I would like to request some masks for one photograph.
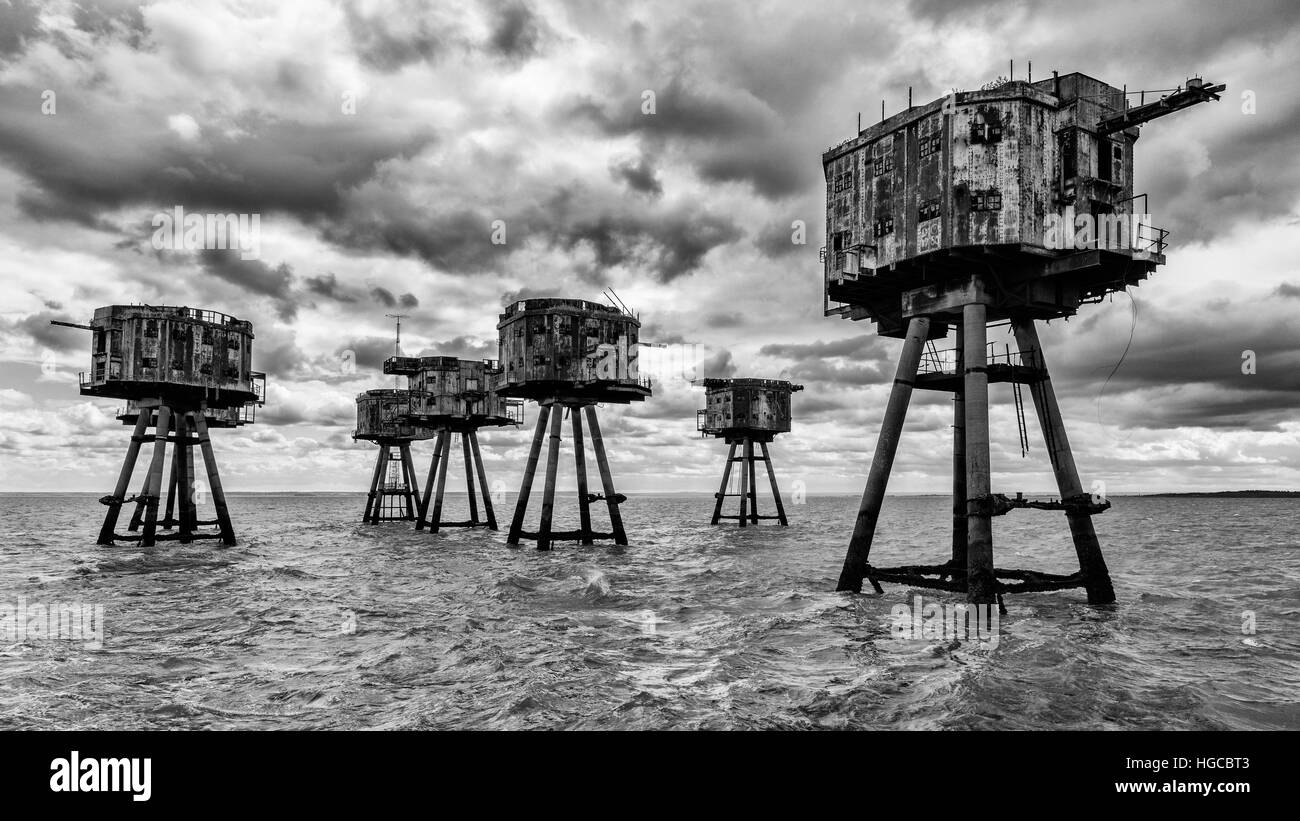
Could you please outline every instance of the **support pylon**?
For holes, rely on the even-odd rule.
[[[721,519],[737,519],[739,526],[756,525],[762,520],[776,520],[785,527],[788,523],[769,452],[767,438],[750,436],[727,438],[729,448],[720,489],[715,495],[715,506],[711,520],[712,525],[718,524]],[[756,462],[764,462],[776,509],[776,515],[760,515],[758,511]],[[738,515],[724,515],[723,511],[725,499],[734,496],[740,497],[740,510]],[[733,463],[740,463],[739,493],[729,493],[729,481]],[[762,456],[755,456],[754,446],[756,442],[761,446]],[[738,445],[742,454],[739,458],[735,456]]]
[[[594,405],[587,403],[570,403],[553,402],[539,405],[538,418],[507,542],[516,545],[522,539],[535,539],[539,550],[549,550],[555,541],[576,541],[582,544],[592,544],[597,540],[612,540],[619,545],[627,545],[627,540],[619,506],[626,499],[615,490]],[[571,419],[580,516],[580,528],[572,531],[557,531],[553,529],[554,500],[564,415],[567,411]],[[537,532],[527,532],[523,528],[532,486],[544,441],[548,446],[547,462],[540,523]],[[602,494],[588,493],[586,465],[583,441],[583,424],[579,414],[584,414],[602,485]],[[605,500],[611,524],[611,531],[607,533],[591,530],[590,502]]]
[[[498,528],[475,429],[471,427],[464,428],[442,427],[438,432],[427,478],[419,505],[416,530],[428,528],[432,534],[444,527],[484,527],[495,532]],[[459,433],[461,440],[470,519],[463,521],[442,521],[442,515],[447,477],[450,462],[452,437]],[[478,501],[481,492],[484,517],[480,519]]]
[[[102,524],[98,540],[100,545],[112,545],[119,541],[135,541],[146,547],[154,546],[158,541],[175,540],[185,544],[198,539],[219,539],[225,545],[237,544],[209,437],[204,410],[159,403],[139,409],[131,440],[113,495],[100,500],[109,507]],[[205,462],[216,518],[199,522],[197,514],[194,449],[198,446]],[[143,444],[152,444],[153,448],[140,493],[131,499],[124,499]],[[135,504],[126,535],[114,532],[123,504]],[[162,478],[165,471],[169,477],[163,516],[158,515],[163,496]],[[199,531],[200,526],[217,526],[217,532]],[[172,445],[168,470],[168,443]],[[156,428],[154,434],[147,433],[150,427]]]
[[[880,581],[961,592],[973,603],[990,604],[1006,593],[1085,588],[1090,604],[1114,602],[1113,588],[1090,517],[1110,507],[1084,494],[1034,324],[1031,318],[1013,318],[1012,325],[1019,349],[1019,362],[989,362],[987,355],[987,312],[982,301],[961,306],[960,321],[949,320],[957,331],[955,372],[930,372],[918,376],[921,353],[930,332],[930,319],[921,315],[910,319],[872,464],[837,589],[860,593],[864,579],[880,594]],[[872,567],[869,560],[874,534],[913,388],[944,390],[954,393],[953,490],[953,532],[951,560],[941,565],[909,565],[893,568]],[[991,491],[988,385],[991,380],[1029,385],[1060,493],[1060,501],[1028,502],[1019,493],[1014,500]],[[992,519],[1020,506],[1065,511],[1079,563],[1079,572],[1064,575],[994,567]]]
[[[372,525],[387,521],[408,521],[416,519],[417,482],[408,439],[377,439],[379,450],[367,498],[363,521]],[[398,476],[396,481],[389,481],[390,466],[394,460],[393,450],[397,450]]]

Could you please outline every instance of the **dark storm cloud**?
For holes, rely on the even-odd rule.
[[[24,51],[30,40],[35,39],[41,30],[39,20],[40,4],[31,0],[0,0],[0,59],[16,56]]]
[[[1125,429],[1139,428],[1152,429],[1183,427],[1202,427],[1224,430],[1278,431],[1281,425],[1297,420],[1296,408],[1300,406],[1300,389],[1287,393],[1272,391],[1255,391],[1248,388],[1232,392],[1214,391],[1202,394],[1160,395],[1157,401],[1146,401],[1141,411],[1130,411],[1118,419],[1118,427]],[[1107,398],[1104,394],[1097,403],[1097,412],[1103,423],[1108,424],[1113,411],[1108,405]]]
[[[412,293],[404,293],[396,297],[392,292],[382,287],[376,286],[370,289],[370,295],[373,300],[387,308],[411,308],[418,307],[419,301]]]
[[[748,95],[713,93],[691,86],[683,78],[673,78],[665,85],[650,88],[640,87],[622,78],[613,78],[612,87],[598,98],[585,96],[570,100],[559,113],[566,119],[574,116],[589,121],[609,136],[625,136],[631,134],[711,140],[728,138],[735,139],[757,132],[764,132],[771,128],[770,112]],[[653,92],[653,111],[648,111],[646,91]]]
[[[328,272],[320,276],[305,278],[304,284],[308,293],[326,298],[332,301],[342,303],[354,303],[358,301],[358,297],[354,294],[347,292],[340,286],[334,273]]]
[[[489,5],[492,11],[492,29],[488,44],[489,50],[498,55],[513,59],[521,59],[533,56],[539,52],[543,32],[544,24],[528,5],[520,0],[500,0]]]
[[[1043,342],[1058,394],[1097,403],[1123,425],[1152,428],[1192,425],[1221,428],[1274,429],[1279,422],[1294,421],[1300,404],[1300,333],[1284,311],[1223,301],[1199,316],[1175,314],[1144,302],[1139,310],[1133,341],[1126,355],[1127,332],[1113,335],[1104,347],[1090,346],[1085,351],[1047,338]],[[1255,374],[1242,373],[1243,352],[1255,353]],[[1106,334],[1098,327],[1087,338]]]
[[[105,102],[73,106],[62,102],[55,117],[43,116],[39,109],[40,90],[0,85],[0,107],[8,112],[0,121],[0,158],[29,179],[33,187],[19,204],[36,219],[60,217],[86,223],[104,211],[134,205],[166,210],[178,204],[189,210],[244,213],[286,212],[307,221],[339,212],[345,190],[369,178],[378,162],[411,154],[433,141],[429,133],[407,134],[360,120],[308,123],[269,119],[255,114],[242,115],[235,124],[241,131],[230,136],[222,129],[203,129],[197,142],[182,141],[166,127],[167,112],[123,109]],[[95,134],[94,150],[86,150],[86,134]]]
[[[1300,286],[1288,282],[1280,284],[1275,290],[1274,293],[1279,296],[1289,298],[1300,298]]]
[[[587,121],[610,137],[639,136],[649,145],[682,142],[687,159],[704,179],[715,182],[746,182],[764,197],[775,199],[803,192],[815,169],[793,152],[779,117],[751,95],[738,90],[734,93],[710,92],[690,86],[685,79],[675,78],[662,88],[639,88],[626,80],[614,80],[620,86],[599,98],[582,97],[568,101],[555,115],[556,122]],[[644,113],[645,91],[654,92],[654,113]]]
[[[298,302],[292,291],[292,268],[283,263],[273,268],[258,259],[243,260],[238,250],[207,249],[199,252],[199,260],[204,271],[247,292],[270,297],[275,303],[281,319],[290,320],[297,314]]]
[[[1180,153],[1167,162],[1138,146],[1135,162],[1146,171],[1154,224],[1170,230],[1175,244],[1206,243],[1243,225],[1250,226],[1294,216],[1294,192],[1300,185],[1300,170],[1292,160],[1295,123],[1300,120],[1300,102],[1290,99],[1270,100],[1262,113],[1251,116],[1242,115],[1236,89],[1222,101],[1175,115],[1188,118],[1187,125],[1205,146],[1208,168]]]
[[[704,360],[699,369],[700,378],[731,378],[737,373],[737,367],[729,350],[723,349]]]
[[[352,352],[354,362],[358,369],[371,369],[377,372],[382,372],[383,361],[394,354],[394,339],[382,337],[362,337],[353,339],[335,349],[336,356],[341,357],[348,351]]]
[[[100,36],[118,38],[133,48],[138,48],[147,29],[143,12],[144,5],[138,0],[89,0],[76,4],[73,11],[73,21],[76,29]]]
[[[800,362],[809,360],[820,361],[832,358],[866,358],[879,360],[888,359],[887,343],[881,338],[866,334],[839,340],[826,341],[818,340],[812,343],[794,344],[781,343],[765,345],[758,352],[763,355],[784,358]]]
[[[491,242],[491,219],[470,210],[450,210],[440,213],[430,213],[394,199],[383,204],[373,217],[350,217],[327,227],[321,232],[325,239],[341,247],[389,253],[398,256],[415,257],[448,274],[478,274],[498,266],[517,238],[517,222],[506,218],[507,242],[503,247]]]
[[[613,163],[609,169],[613,178],[624,183],[634,191],[656,197],[662,195],[663,189],[649,158],[643,154],[636,160],[628,159]]]
[[[1042,4],[1023,0],[912,0],[908,5],[908,9],[915,17],[942,22],[954,15],[965,21],[984,18],[988,15],[996,14],[1008,7],[1036,7]]]
[[[797,363],[789,368],[785,378],[808,383],[820,382],[837,385],[869,386],[887,382],[892,373],[889,367],[883,363],[843,365],[828,361],[810,360]]]
[[[51,320],[57,320],[84,323],[87,317],[69,317],[66,313],[59,311],[43,311],[9,322],[4,322],[3,326],[9,333],[18,335],[34,341],[39,346],[61,352],[70,352],[86,350],[89,344],[87,333],[79,330],[50,324]]]
[[[804,234],[805,244],[798,244],[793,241],[795,230],[792,224],[794,219],[783,222],[779,221],[769,224],[754,235],[754,246],[768,258],[775,259],[799,253],[809,256],[814,266],[816,265],[815,246],[808,244],[809,237],[816,239],[815,229],[805,223]]]
[[[309,418],[305,410],[291,403],[269,403],[264,409],[258,409],[257,422],[273,426],[288,426],[307,422]]]
[[[291,339],[280,341],[269,341],[260,338],[256,343],[255,358],[255,367],[259,370],[267,373],[269,378],[289,381],[296,377],[308,364],[306,355],[294,343]]]
[[[567,251],[589,249],[599,269],[622,265],[639,266],[662,283],[693,272],[711,250],[738,240],[744,234],[730,218],[710,213],[694,205],[657,204],[649,208],[617,196],[614,192],[576,184],[556,189],[553,181],[521,175],[514,185],[534,194],[491,207],[486,201],[481,211],[451,207],[435,212],[409,202],[404,194],[379,185],[367,186],[348,215],[324,228],[321,235],[332,243],[355,250],[369,250],[416,257],[443,272],[468,275],[499,270],[511,252],[530,241]],[[499,219],[505,242],[493,242]],[[595,270],[589,278],[598,284],[604,272]]]
[[[500,300],[500,306],[503,310],[518,301],[537,298],[552,298],[558,296],[552,287],[537,288],[529,287],[524,287],[517,290],[504,292]]]
[[[689,207],[664,208],[655,210],[637,209],[618,212],[606,210],[594,216],[569,213],[575,197],[574,192],[565,192],[555,198],[539,215],[531,228],[542,229],[552,245],[568,251],[581,247],[591,249],[599,267],[626,265],[641,267],[663,284],[693,272],[712,249],[737,241],[744,233],[730,219]]]
[[[469,360],[484,359],[495,359],[498,354],[497,339],[484,340],[473,337],[461,335],[445,341],[433,343],[420,351],[419,356],[450,356]]]
[[[706,314],[703,318],[703,325],[709,328],[716,329],[731,328],[742,327],[745,323],[743,316],[735,312],[714,312]]]
[[[342,6],[348,31],[358,58],[365,64],[382,72],[395,72],[412,63],[435,60],[445,50],[464,43],[463,34],[454,22],[434,18],[423,3],[406,0],[366,14],[356,0],[345,0]]]
[[[792,406],[799,419],[807,421],[818,421],[824,418],[835,417],[841,417],[844,410],[855,409],[862,404],[849,397],[829,395],[825,393],[813,394],[806,392],[795,394],[792,400]]]

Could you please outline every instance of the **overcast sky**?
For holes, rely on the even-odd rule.
[[[1135,152],[1137,191],[1148,192],[1155,223],[1172,231],[1167,265],[1136,291],[1137,320],[1125,295],[1041,330],[1085,485],[1102,479],[1110,493],[1300,487],[1300,311],[1299,14],[1292,3],[1089,2],[1042,6],[1022,2],[550,2],[56,2],[0,1],[0,490],[110,490],[130,433],[112,417],[116,402],[78,397],[76,373],[89,367],[88,333],[48,325],[51,318],[87,322],[96,306],[133,302],[210,307],[254,322],[254,367],[268,372],[268,402],[256,426],[214,434],[228,490],[365,490],[374,447],[351,441],[357,392],[393,384],[377,368],[392,346],[391,312],[406,313],[404,352],[494,358],[501,305],[524,295],[596,299],[608,285],[643,317],[642,341],[699,346],[707,376],[787,377],[807,386],[794,397],[795,430],[772,446],[782,484],[815,491],[862,491],[900,342],[873,337],[870,325],[822,317],[823,149],[853,135],[859,110],[866,124],[905,105],[909,85],[918,104],[1008,74],[1080,71],[1128,89],[1167,89],[1196,74],[1229,85],[1225,97],[1145,126]],[[695,413],[703,394],[677,379],[645,403],[601,412],[619,490],[714,490],[725,446],[696,436]],[[946,492],[950,486],[950,397],[916,394],[889,490]],[[151,243],[153,215],[182,205],[187,211],[261,214],[260,258],[243,261],[237,252],[156,251]],[[1021,459],[1008,385],[992,387],[995,491],[1054,489],[1035,421],[1030,457]],[[536,407],[528,405],[526,428],[483,435],[489,477],[517,484]],[[807,222],[808,244],[791,243],[792,221]],[[1257,374],[1241,374],[1243,350],[1257,353]],[[493,221],[504,221],[506,244],[492,244]],[[1102,391],[1133,329],[1132,345],[1122,365]],[[655,113],[643,114],[644,91],[654,91]]]

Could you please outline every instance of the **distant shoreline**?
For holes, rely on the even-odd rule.
[[[1300,498],[1300,491],[1268,490],[1240,490],[1242,491],[1190,492],[1140,494],[1146,498],[1159,498],[1182,497],[1200,498],[1219,497],[1248,498]]]

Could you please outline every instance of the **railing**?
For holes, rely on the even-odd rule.
[[[514,399],[505,401],[505,417],[518,426],[524,422],[524,400]]]
[[[239,408],[237,412],[238,424],[250,424],[255,423],[257,408],[261,406],[262,402],[249,402]]]
[[[1132,250],[1163,255],[1168,243],[1167,239],[1170,234],[1169,230],[1152,225],[1143,221],[1133,223],[1134,234],[1130,239],[1130,245]],[[1130,216],[1137,214],[1150,215],[1148,193],[1141,193],[1124,200],[1117,204],[1118,213]],[[1143,203],[1140,211],[1137,207],[1136,202],[1140,199]]]
[[[1138,232],[1133,238],[1134,250],[1148,252],[1163,255],[1167,244],[1167,239],[1171,231],[1144,223],[1138,223]]]
[[[955,348],[936,349],[931,342],[922,353],[918,374],[953,374],[958,372],[957,352]],[[1024,352],[1018,350],[1012,351],[1007,343],[1002,343],[1002,352],[997,351],[998,342],[988,342],[986,352],[986,365],[997,365],[1025,366]]]

